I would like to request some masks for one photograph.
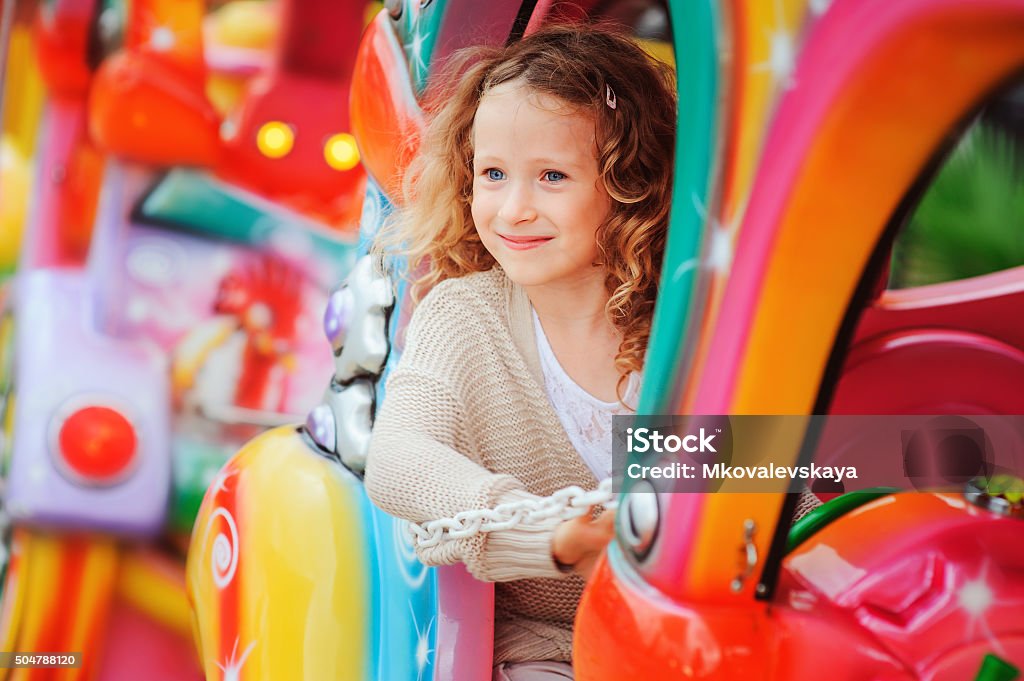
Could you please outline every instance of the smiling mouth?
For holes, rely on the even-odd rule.
[[[527,250],[539,247],[550,241],[554,237],[511,237],[498,234],[505,246],[513,250]]]

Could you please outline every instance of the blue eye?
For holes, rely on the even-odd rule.
[[[494,168],[490,168],[485,171],[487,178],[492,181],[499,181],[505,179],[505,173],[498,169]]]
[[[560,182],[566,179],[567,175],[558,171],[546,171],[544,175],[545,180],[549,182],[555,183]]]

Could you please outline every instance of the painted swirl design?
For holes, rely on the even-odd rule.
[[[211,556],[211,566],[214,582],[219,589],[223,589],[232,581],[237,568],[239,556],[239,539],[237,527],[234,519],[225,508],[217,508],[212,514],[208,523],[206,535],[209,538],[209,533],[218,517],[223,518],[223,523],[213,541]]]

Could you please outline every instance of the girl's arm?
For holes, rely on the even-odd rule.
[[[388,381],[386,398],[376,421],[366,468],[365,484],[367,492],[374,503],[387,513],[417,523],[452,516],[461,511],[494,507],[501,503],[533,498],[516,478],[491,472],[460,452],[468,449],[460,440],[462,412],[458,400],[434,373],[407,365],[404,359]],[[445,542],[434,547],[417,548],[417,556],[429,566],[463,562],[474,576],[485,581],[505,581],[541,577],[564,577],[552,557],[552,539],[558,518],[529,524],[524,523],[512,529]]]

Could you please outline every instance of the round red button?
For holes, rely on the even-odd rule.
[[[100,406],[89,406],[73,412],[61,425],[58,438],[60,453],[64,461],[74,473],[92,482],[106,482],[123,474],[131,465],[137,453],[137,439],[134,427],[124,415],[112,408]]]

